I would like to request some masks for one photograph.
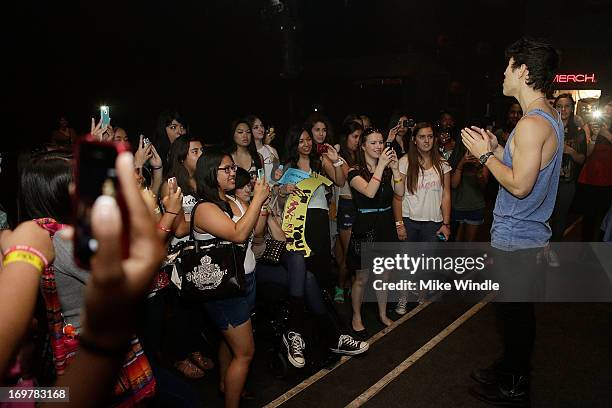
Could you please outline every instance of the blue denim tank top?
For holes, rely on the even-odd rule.
[[[500,185],[493,214],[494,218],[491,230],[491,245],[496,248],[507,251],[522,249],[543,247],[547,244],[551,236],[551,229],[548,222],[555,205],[564,145],[564,127],[559,115],[555,118],[541,110],[537,109],[531,111],[526,115],[538,115],[548,120],[555,131],[557,138],[557,150],[550,161],[539,173],[532,190],[527,196],[521,199],[517,198]],[[512,168],[512,157],[510,151],[510,145],[515,132],[513,129],[504,148],[503,163]]]

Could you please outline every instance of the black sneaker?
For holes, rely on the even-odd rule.
[[[283,342],[287,350],[287,356],[289,361],[294,367],[299,368],[303,368],[305,365],[305,359],[303,353],[306,345],[300,334],[296,332],[291,331],[283,334]]]
[[[367,351],[369,347],[369,343],[363,341],[359,341],[354,339],[349,335],[341,335],[338,340],[337,348],[330,348],[331,351],[335,353],[347,355],[357,355]]]

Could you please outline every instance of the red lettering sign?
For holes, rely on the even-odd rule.
[[[589,74],[557,74],[554,79],[555,83],[597,83],[596,77],[594,72]]]

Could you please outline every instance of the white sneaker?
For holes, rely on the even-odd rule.
[[[362,341],[355,340],[351,336],[347,335],[340,335],[337,348],[331,348],[330,350],[335,353],[339,354],[350,355],[357,355],[367,351],[369,347],[369,343]]]
[[[306,345],[300,334],[296,332],[291,331],[283,335],[283,342],[287,350],[287,356],[290,363],[297,368],[301,368],[305,366],[305,359],[303,353]]]
[[[547,260],[550,267],[559,267],[561,266],[559,258],[557,254],[554,250],[550,249],[548,252]]]
[[[407,310],[406,308],[408,300],[406,295],[402,294],[399,298],[396,306],[395,311],[398,315],[402,315],[406,314]]]

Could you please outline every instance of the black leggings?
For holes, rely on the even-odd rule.
[[[316,277],[320,287],[326,290],[332,288],[331,262],[332,264],[329,214],[328,210],[315,208],[307,209],[306,227],[305,234],[306,241],[312,252],[306,260],[307,267]]]
[[[321,295],[321,291],[316,279],[312,273],[306,270],[306,266],[305,259],[300,252],[286,251],[281,256],[279,265],[273,265],[257,263],[256,276],[258,282],[272,282],[288,288],[291,297],[299,298],[303,298],[308,307],[314,314],[319,315],[325,314],[326,310]]]

